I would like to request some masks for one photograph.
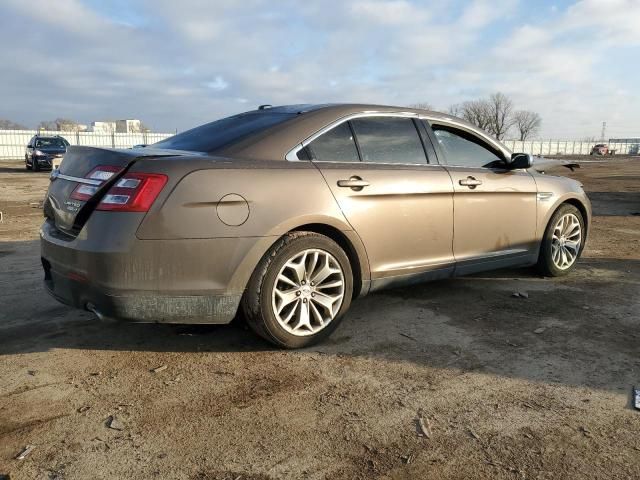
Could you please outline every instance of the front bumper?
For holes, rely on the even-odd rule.
[[[33,156],[31,160],[39,166],[39,167],[52,168],[52,163],[53,157],[45,156]]]
[[[255,239],[231,238],[191,240],[140,240],[135,237],[135,230],[143,214],[123,214],[116,220],[112,212],[94,212],[80,234],[74,238],[61,234],[49,219],[41,227],[41,252],[46,288],[51,295],[62,303],[78,308],[92,311],[100,316],[137,322],[226,324],[230,322],[236,314],[243,293],[245,280],[238,281],[235,274],[241,261],[255,243]],[[97,232],[89,236],[87,231]],[[114,230],[113,225],[122,227]]]

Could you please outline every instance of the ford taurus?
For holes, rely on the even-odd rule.
[[[54,170],[44,206],[45,221],[40,231],[46,289],[61,302],[107,317],[142,322],[229,323],[240,311],[254,331],[276,345],[289,348],[302,347],[324,339],[334,331],[354,299],[375,290],[500,268],[535,265],[547,276],[564,275],[574,267],[584,247],[591,215],[591,206],[580,184],[571,179],[535,173],[530,154],[514,154],[481,130],[449,115],[422,110],[372,105],[297,105],[262,108],[209,123],[143,148],[120,150],[70,146],[59,170]]]

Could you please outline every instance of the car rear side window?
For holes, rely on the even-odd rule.
[[[426,164],[427,161],[422,143],[417,130],[411,118],[389,117],[370,117],[355,119],[351,121],[358,143],[363,162],[378,163],[419,164]]]
[[[358,152],[355,143],[349,124],[346,122],[339,125],[312,141],[308,147],[310,149],[313,159],[320,161],[345,162],[359,162]]]
[[[470,135],[452,128],[433,125],[433,131],[438,141],[446,156],[447,164],[454,166],[460,166],[482,168],[491,168],[504,166],[504,160],[486,146],[480,144],[479,140],[475,141],[475,138]]]
[[[249,112],[221,119],[189,130],[154,144],[154,147],[161,148],[202,152],[212,152],[228,145],[242,140],[249,136],[260,132],[295,117],[296,113],[280,113],[268,112]]]

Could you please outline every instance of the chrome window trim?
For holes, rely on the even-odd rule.
[[[349,114],[330,123],[305,139],[286,153],[285,159],[289,161],[310,161],[297,159],[297,153],[308,145],[318,137],[341,124],[356,118],[377,117],[388,117],[411,118],[442,124],[463,130],[475,136],[494,147],[497,150],[503,153],[506,162],[511,156],[511,152],[503,145],[485,133],[481,131],[474,129],[452,117],[446,117],[446,118],[413,112],[391,112],[366,111]],[[366,162],[359,162],[360,164],[375,165],[424,165],[421,163],[404,164],[394,163]],[[355,163],[353,162],[321,161],[324,163]],[[426,163],[426,165],[446,165],[439,162],[437,163]]]
[[[411,112],[388,112],[366,111],[347,115],[332,122],[305,139],[299,144],[294,147],[286,154],[285,159],[289,161],[310,161],[308,160],[301,160],[297,158],[297,153],[323,134],[344,123],[357,118],[386,117],[409,118],[418,118],[418,114]],[[436,166],[436,163],[430,164],[425,153],[425,162],[421,163],[399,163],[377,162],[352,162],[330,161],[312,161],[315,163],[347,163],[359,165],[385,165],[408,166]],[[419,135],[419,133],[416,129],[416,134]]]

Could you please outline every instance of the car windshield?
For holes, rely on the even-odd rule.
[[[154,144],[154,147],[161,148],[202,152],[211,152],[243,139],[248,136],[269,128],[293,118],[297,114],[292,114],[272,112],[249,112],[225,118],[194,128]]]
[[[63,148],[69,144],[63,138],[59,137],[53,137],[51,138],[40,138],[36,139],[35,143],[35,147],[43,148],[50,147],[56,147]]]

